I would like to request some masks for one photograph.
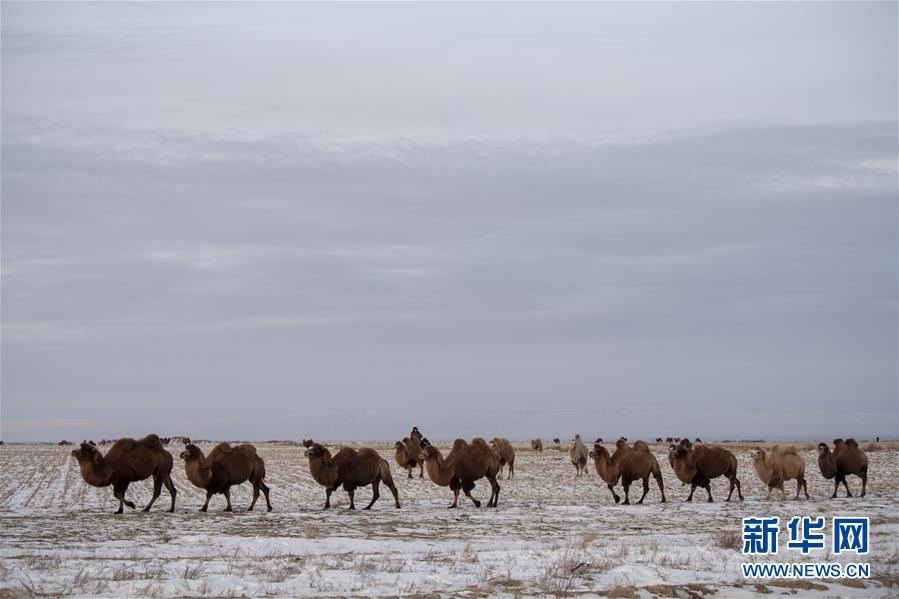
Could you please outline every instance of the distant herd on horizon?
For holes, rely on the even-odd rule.
[[[489,444],[482,438],[456,439],[446,457],[414,427],[409,436],[395,443],[395,462],[412,478],[415,467],[423,479],[425,471],[432,482],[453,492],[452,508],[457,507],[460,490],[479,508],[482,503],[471,495],[477,481],[485,477],[492,488],[487,507],[498,506],[503,467],[508,469],[507,479],[513,478],[515,470],[515,451],[508,439],[496,437]],[[112,486],[120,515],[125,505],[134,510],[136,505],[124,497],[130,483],[153,477],[153,495],[144,511],[149,511],[165,485],[171,497],[170,512],[174,512],[177,491],[171,478],[173,457],[163,446],[169,442],[152,433],[139,440],[123,438],[116,441],[104,456],[93,442],[84,442],[70,454],[77,459],[83,481],[94,487]],[[213,494],[224,494],[228,511],[232,511],[230,488],[250,481],[254,494],[248,510],[252,511],[262,491],[268,511],[272,511],[264,461],[252,444],[217,444],[207,456],[187,438],[182,438],[185,447],[180,454],[188,480],[195,486],[206,491],[206,500],[200,510],[206,512]],[[334,455],[321,443],[304,439],[311,477],[326,490],[325,509],[330,507],[331,494],[342,486],[350,499],[349,509],[355,509],[354,494],[357,488],[372,485],[372,499],[364,509],[370,509],[378,499],[380,483],[384,483],[393,494],[396,509],[401,506],[389,463],[373,449],[343,447]],[[579,477],[586,473],[588,458],[593,459],[595,471],[607,486],[617,504],[622,500],[614,488],[620,482],[624,491],[624,504],[630,504],[630,484],[642,480],[643,492],[637,503],[642,503],[648,492],[650,476],[656,480],[663,504],[666,501],[661,466],[644,441],[629,444],[626,437],[619,438],[611,455],[598,438],[590,451],[577,433],[567,451]],[[738,462],[733,453],[723,447],[677,438],[669,438],[668,461],[677,478],[691,489],[686,501],[692,501],[696,488],[705,489],[712,503],[711,480],[723,476],[729,480],[729,502],[735,489],[740,500],[744,499],[737,474]],[[796,480],[796,500],[802,492],[809,499],[805,476],[805,462],[793,446],[755,447],[752,463],[760,481],[768,487],[767,500],[777,488],[786,500],[785,481]],[[854,439],[835,439],[832,448],[823,442],[818,445],[818,465],[823,478],[834,481],[833,499],[841,483],[851,498],[846,476],[855,475],[862,479],[861,497],[866,495],[868,457]],[[533,439],[530,447],[536,452],[544,451],[541,439]]]

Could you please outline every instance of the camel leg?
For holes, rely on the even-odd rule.
[[[695,490],[698,485],[694,483],[692,483],[690,492],[686,500],[686,502],[692,502],[693,497]]]
[[[260,481],[259,485],[265,497],[268,512],[271,512],[273,508],[270,502],[269,494],[270,490],[268,486],[263,482],[265,481]]]
[[[514,477],[514,463],[510,463],[509,468],[509,472],[508,479],[513,479]]]
[[[333,491],[333,489],[329,487],[327,488],[326,489],[326,501],[323,509],[327,509],[330,508],[330,498]]]
[[[847,481],[845,477],[843,477],[842,482],[844,487],[846,491],[847,497],[852,497],[852,495],[848,487],[848,485]]]
[[[128,486],[127,482],[122,483],[116,482],[113,487],[114,497],[119,500],[119,505],[118,510],[114,513],[123,514],[123,505],[128,505],[131,509],[135,508],[134,504],[125,499],[125,493]]]
[[[252,511],[258,499],[260,493],[260,489],[257,483],[253,483],[253,494],[252,498],[251,503],[247,511]]]
[[[664,485],[662,477],[660,470],[658,472],[654,472],[653,475],[656,481],[660,491],[661,495],[661,503],[666,503],[666,498],[664,492]]]
[[[160,494],[162,486],[162,480],[160,476],[153,474],[153,493],[150,501],[147,505],[143,510],[145,512],[149,512],[152,506]]]
[[[203,512],[207,512],[209,503],[212,496],[213,496],[213,492],[211,491],[207,491],[206,498],[204,505],[201,507],[199,511]]]
[[[456,488],[457,489],[453,489],[454,496],[454,500],[452,504],[448,508],[452,509],[457,507],[458,498],[460,489]]]
[[[355,489],[353,488],[347,488],[346,490],[348,495],[350,499],[350,506],[346,509],[351,510],[355,510],[354,497]]]
[[[488,503],[488,507],[492,507],[496,508],[498,505],[498,497],[500,490],[500,485],[495,477],[488,477],[492,489],[490,501]]]
[[[230,498],[230,488],[226,487],[223,492],[226,499],[226,505],[225,512],[233,512],[233,510]]]
[[[629,489],[631,482],[629,481],[622,480],[622,484],[625,494],[625,496],[624,505],[628,505],[630,504],[629,497]]]
[[[840,482],[838,477],[836,477],[835,480],[835,484],[834,491],[831,497],[832,498],[836,498],[837,496],[837,491],[839,487],[839,482]]]
[[[642,504],[645,498],[648,493],[649,487],[649,473],[643,479],[643,493],[640,499],[637,503]]]
[[[411,466],[407,466],[406,471],[407,469],[407,477],[408,479],[412,479],[413,477],[412,472],[412,468]]]
[[[800,498],[800,494],[802,487],[803,479],[801,476],[797,478],[797,486],[796,493],[794,497],[794,500],[798,500]]]
[[[867,469],[866,469],[859,475],[862,480],[862,490],[860,496],[860,497],[864,497],[866,493],[867,473]]]
[[[614,489],[614,486],[611,484],[607,484],[608,488],[612,494],[615,502],[617,505],[620,501],[620,496],[618,496]]]
[[[396,509],[401,509],[400,503],[398,497],[398,491],[395,485],[392,481],[385,481],[385,483],[388,487],[393,495],[395,500],[395,505]]]
[[[742,495],[741,488],[741,484],[739,480],[735,474],[734,479],[734,481],[736,484],[738,496],[739,500],[742,501],[744,500],[744,496]]]
[[[481,502],[473,497],[471,494],[471,490],[476,486],[473,482],[463,482],[462,487],[463,491],[468,498],[474,503],[475,507],[481,507]]]
[[[370,510],[374,503],[376,502],[380,495],[379,492],[380,478],[376,478],[372,483],[372,487],[373,493],[372,498],[369,504],[363,509],[366,510]]]
[[[706,482],[705,486],[703,487],[706,489],[708,496],[708,502],[713,502],[711,491],[711,487],[710,482]]]
[[[420,479],[423,478],[423,462],[422,462],[419,464],[420,468],[420,473],[419,477]]]
[[[169,512],[174,513],[175,511],[175,500],[177,493],[177,491],[171,479],[170,475],[166,475],[165,479],[162,481],[170,495],[171,499],[171,506]]]
[[[787,499],[785,491],[785,486],[784,482],[781,482],[781,484],[779,488],[781,492],[782,496],[782,501],[784,501]]]

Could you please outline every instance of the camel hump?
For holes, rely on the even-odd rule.
[[[468,444],[465,440],[461,438],[457,438],[454,442],[452,448],[453,450],[462,449],[468,447]]]
[[[633,445],[633,449],[644,452],[649,453],[649,447],[645,442],[641,440],[636,440]]]
[[[149,434],[136,442],[149,448],[162,448],[162,442],[159,436],[155,434]]]
[[[793,446],[787,446],[780,448],[778,448],[781,455],[798,455],[797,449]]]
[[[233,450],[244,455],[248,460],[253,461],[257,455],[257,451],[254,445],[250,444],[240,444]]]
[[[856,440],[854,438],[850,438],[845,440],[845,442],[848,447],[851,447],[858,448],[858,444]]]

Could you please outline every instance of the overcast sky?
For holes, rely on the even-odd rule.
[[[21,4],[2,2],[2,434],[6,441],[158,434],[227,439],[396,439],[416,424],[431,437],[668,436],[824,439],[897,435],[897,12],[896,3],[411,5],[211,4]]]

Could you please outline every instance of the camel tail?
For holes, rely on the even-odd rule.
[[[382,459],[380,461],[380,476],[382,481],[390,488],[395,486],[389,464],[386,460]]]
[[[258,475],[258,480],[265,480],[266,472],[264,460],[257,455],[255,458],[255,471]]]

